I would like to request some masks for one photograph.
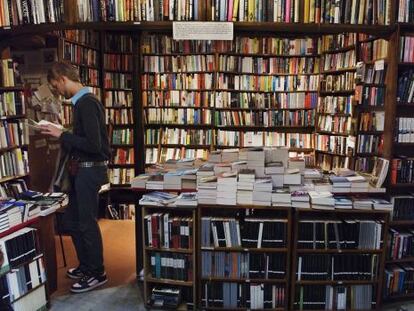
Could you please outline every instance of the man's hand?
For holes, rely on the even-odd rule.
[[[45,135],[48,135],[53,137],[60,138],[61,134],[62,134],[63,130],[55,126],[49,124],[47,125],[42,125],[40,126],[41,130],[41,133]]]

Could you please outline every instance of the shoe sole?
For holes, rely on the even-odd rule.
[[[107,284],[108,279],[105,280],[100,282],[90,287],[82,289],[75,289],[71,288],[70,291],[73,293],[81,293],[90,291],[96,288],[105,284],[106,282]]]
[[[76,276],[68,273],[66,273],[66,276],[71,279],[78,280],[82,278],[83,276],[84,275],[80,276]]]

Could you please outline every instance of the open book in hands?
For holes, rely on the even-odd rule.
[[[43,130],[42,129],[42,126],[47,125],[51,125],[56,127],[60,129],[63,129],[63,126],[59,124],[53,123],[49,121],[45,120],[35,121],[31,119],[28,119],[28,126],[33,129],[39,131]]]

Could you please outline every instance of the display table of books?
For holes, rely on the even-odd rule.
[[[44,194],[22,188],[15,199],[4,199],[0,201],[0,248],[3,254],[4,261],[0,268],[0,289],[2,305],[9,305],[15,310],[39,310],[46,309],[48,298],[57,288],[57,266],[55,242],[55,218],[54,211],[67,205],[67,196],[62,193],[50,193]]]
[[[328,173],[314,168],[306,168],[303,159],[289,159],[287,148],[253,148],[212,153],[208,162],[186,160],[168,161],[161,170],[155,169],[132,179],[132,189],[143,193],[139,202],[142,212],[141,227],[143,248],[145,301],[149,307],[173,307],[183,309],[227,310],[256,309],[286,310],[291,309],[306,310],[318,303],[318,309],[334,309],[333,304],[345,309],[374,309],[380,305],[389,214],[393,207],[381,186],[388,168],[386,160],[381,160],[372,175],[362,174],[346,169]],[[324,272],[319,273],[319,265],[324,265]],[[307,223],[312,227],[304,233]],[[320,258],[314,263],[311,258]]]

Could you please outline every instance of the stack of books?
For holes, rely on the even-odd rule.
[[[255,171],[251,169],[243,169],[238,172],[237,192],[237,204],[253,204],[253,191],[255,183]]]
[[[253,205],[271,206],[272,200],[272,179],[270,178],[259,178],[255,180],[253,194]]]
[[[218,176],[217,189],[217,199],[216,203],[220,205],[237,205],[237,173],[223,173]]]
[[[335,201],[333,196],[331,192],[326,191],[322,191],[318,192],[319,191],[309,191],[309,195],[311,200],[312,205],[311,205],[313,209],[324,209],[331,210],[335,208]]]
[[[199,204],[216,204],[217,196],[217,177],[213,175],[214,176],[207,176],[200,179],[197,187],[198,195],[198,200]]]
[[[276,190],[272,192],[272,206],[291,206],[292,202],[291,194],[290,190],[286,188],[281,188],[283,189],[276,189]]]

